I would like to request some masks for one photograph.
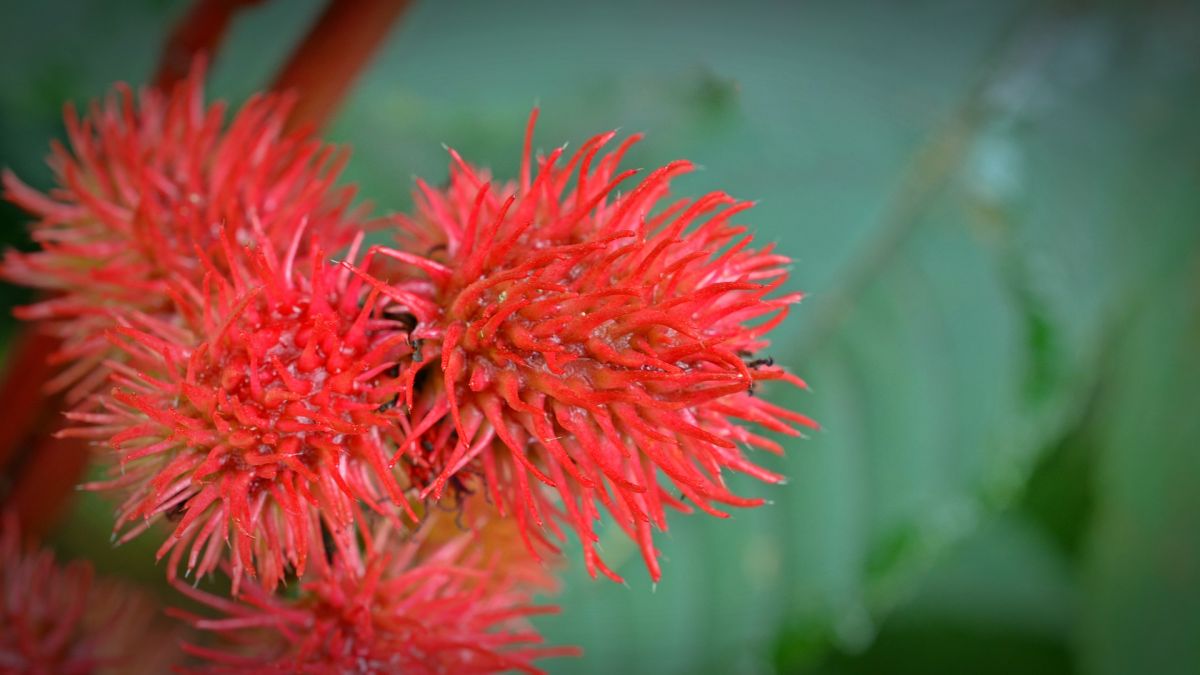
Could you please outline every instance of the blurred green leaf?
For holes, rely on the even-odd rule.
[[[1139,307],[1130,311],[1123,340],[1115,357],[1115,375],[1105,392],[1102,423],[1103,463],[1099,479],[1100,497],[1084,578],[1086,593],[1082,611],[1081,648],[1089,671],[1097,674],[1141,672],[1192,674],[1200,670],[1200,540],[1196,522],[1200,501],[1195,482],[1200,475],[1200,418],[1196,411],[1200,396],[1200,259],[1193,250],[1162,284],[1148,288]]]
[[[1075,671],[1072,659],[1071,636],[1076,589],[1074,579],[1059,551],[1024,516],[1014,514],[993,519],[949,550],[916,587],[913,596],[884,622],[882,631],[866,651],[856,654],[836,649],[819,660],[799,658],[788,648],[793,635],[784,632],[776,656],[777,671],[784,673],[984,673],[1039,673],[1065,675]]]

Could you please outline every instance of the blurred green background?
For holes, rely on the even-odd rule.
[[[1200,6],[1184,2],[811,2],[424,0],[407,15],[328,133],[355,149],[348,175],[381,210],[407,208],[413,174],[439,181],[447,170],[443,142],[508,176],[517,167],[523,122],[535,101],[544,109],[536,144],[548,148],[610,128],[649,133],[629,163],[647,167],[685,156],[706,167],[678,183],[681,194],[720,189],[761,203],[743,220],[795,261],[792,285],[810,295],[778,331],[772,354],[812,383],[811,394],[770,388],[763,395],[815,416],[827,429],[761,462],[792,477],[785,487],[737,481],[741,493],[768,497],[774,504],[723,520],[675,516],[664,539],[664,581],[653,589],[632,546],[609,532],[603,552],[629,580],[628,587],[590,581],[573,555],[558,615],[539,622],[551,642],[583,645],[585,658],[545,662],[552,673],[1200,673]],[[0,32],[0,162],[42,188],[50,177],[42,162],[49,138],[61,136],[60,105],[100,95],[115,80],[143,82],[153,70],[166,32],[186,2],[77,0],[25,3],[5,0]],[[266,83],[320,9],[316,0],[277,0],[241,15],[214,72],[212,95],[238,101]],[[86,555],[110,573],[158,579],[147,542],[111,551],[105,505],[85,496],[53,540],[65,555]],[[22,216],[0,206],[5,240],[23,240]]]

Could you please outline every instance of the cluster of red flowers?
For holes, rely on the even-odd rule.
[[[614,132],[592,138],[569,157],[561,150],[534,157],[531,116],[518,180],[498,183],[453,152],[449,186],[440,190],[418,180],[415,212],[380,223],[349,207],[352,192],[335,184],[344,155],[304,131],[284,131],[288,99],[268,95],[251,100],[226,124],[223,106],[204,107],[199,69],[168,94],[120,90],[81,120],[68,109],[69,148],[55,146],[51,162],[60,186],[44,196],[5,174],[6,196],[34,215],[35,253],[9,252],[0,268],[3,277],[48,292],[20,316],[39,320],[64,341],[55,387],[70,388],[73,425],[62,434],[93,440],[112,477],[87,486],[121,494],[115,535],[124,541],[166,523],[160,554],[176,587],[225,616],[180,615],[222,640],[188,650],[222,668],[259,671],[472,672],[533,668],[533,659],[561,652],[539,647],[527,623],[533,595],[553,585],[547,571],[567,528],[578,534],[589,571],[620,579],[597,555],[595,524],[603,510],[638,543],[654,580],[661,576],[652,532],[666,529],[665,507],[727,516],[722,507],[761,504],[729,492],[722,475],[728,469],[776,483],[781,477],[750,462],[745,449],[781,450],[762,430],[795,435],[812,421],[753,396],[759,381],[802,382],[759,354],[797,296],[776,293],[787,278],[787,258],[756,247],[733,219],[751,205],[721,193],[669,201],[669,183],[692,165],[675,161],[640,178],[618,166],[636,137],[605,154]],[[231,598],[196,590],[176,579],[180,571],[202,577],[221,569],[232,578]],[[396,243],[366,248],[364,233],[390,226]]]

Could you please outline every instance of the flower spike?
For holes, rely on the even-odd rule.
[[[0,627],[0,669],[7,673],[82,673],[165,672],[179,656],[171,638],[173,630],[156,623],[156,608],[149,597],[127,584],[96,577],[90,564],[84,561],[59,564],[49,550],[31,551],[22,546],[16,514],[9,512],[0,517]]]
[[[365,537],[362,550],[340,551],[330,558],[316,554],[295,598],[280,597],[251,582],[237,601],[230,601],[177,582],[180,592],[220,612],[218,619],[173,611],[199,629],[221,635],[223,643],[213,647],[186,644],[184,649],[224,672],[267,673],[442,673],[543,672],[533,664],[536,659],[579,654],[578,649],[541,646],[541,639],[527,623],[530,616],[556,612],[557,608],[533,606],[532,593],[555,589],[550,573],[516,541],[510,521],[496,520],[481,499],[475,498],[462,505],[456,518],[445,512],[430,513],[416,531],[395,530],[393,524],[384,520]]]
[[[378,259],[405,265],[376,264],[376,273],[391,280],[393,294],[428,295],[441,308],[435,316],[422,316],[413,334],[426,344],[422,358],[406,365],[407,382],[416,383],[430,369],[422,387],[413,386],[412,434],[401,450],[413,465],[436,468],[424,491],[437,498],[456,477],[481,476],[499,508],[514,515],[525,531],[550,525],[559,509],[544,488],[557,495],[566,522],[579,533],[589,570],[618,578],[596,555],[594,525],[601,504],[639,545],[654,580],[661,576],[651,528],[666,529],[664,507],[696,508],[722,518],[724,506],[756,506],[763,501],[736,496],[725,487],[723,472],[731,469],[773,483],[782,478],[748,461],[746,447],[778,452],[781,446],[747,425],[792,436],[815,422],[752,395],[763,381],[804,382],[758,355],[769,345],[764,337],[801,295],[776,293],[786,280],[788,259],[768,248],[753,249],[744,229],[730,222],[752,205],[720,193],[671,202],[666,197],[672,179],[693,170],[689,161],[672,162],[631,183],[634,173],[617,167],[635,138],[608,155],[598,156],[615,134],[596,135],[567,160],[560,148],[534,161],[530,154],[536,109],[531,117],[519,183],[500,185],[453,153],[448,188],[438,191],[419,181],[415,216],[398,216],[399,248],[379,250]],[[418,444],[415,430],[444,440]]]
[[[327,260],[318,248],[298,260],[292,251],[282,260],[267,250],[231,250],[232,259],[204,262],[209,268],[202,289],[173,288],[180,317],[190,317],[189,326],[179,327],[136,314],[111,333],[122,359],[109,362],[115,386],[96,412],[70,414],[78,425],[64,433],[107,441],[115,454],[113,478],[86,487],[121,490],[127,495],[116,524],[123,540],[136,536],[154,521],[174,521],[174,530],[158,553],[171,554],[168,574],[174,576],[186,550],[186,570],[202,576],[218,568],[228,544],[235,594],[243,575],[259,576],[264,587],[272,590],[290,574],[302,575],[307,564],[308,538],[318,520],[343,551],[355,545],[362,507],[395,520],[402,513],[415,520],[401,477],[389,467],[390,449],[398,441],[400,410],[391,404],[400,393],[400,380],[390,372],[412,353],[406,326],[379,314],[379,292]]]
[[[70,105],[65,111],[68,145],[54,144],[50,161],[58,186],[47,194],[39,193],[6,170],[2,177],[5,197],[36,217],[31,233],[40,250],[28,253],[8,251],[0,264],[0,278],[49,292],[45,298],[16,312],[22,319],[37,320],[65,343],[53,359],[72,364],[48,385],[55,390],[69,389],[74,402],[100,387],[108,371],[101,364],[116,355],[104,333],[131,313],[170,314],[170,288],[181,278],[198,285],[206,271],[196,251],[212,257],[220,251],[224,231],[240,246],[286,249],[296,232],[304,231],[304,243],[340,251],[357,232],[348,205],[353,191],[333,186],[347,155],[302,131],[283,131],[291,100],[273,95],[254,96],[225,127],[225,105],[203,106],[203,62],[167,94],[149,88],[136,97],[126,85],[117,85],[105,101],[92,104],[82,118]]]

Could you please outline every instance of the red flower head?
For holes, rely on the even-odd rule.
[[[546,569],[519,544],[509,521],[489,519],[490,508],[475,499],[459,515],[469,529],[464,532],[449,513],[432,513],[418,531],[399,536],[387,522],[365,537],[364,552],[345,555],[339,550],[328,563],[325,556],[315,554],[307,577],[293,598],[270,593],[251,583],[237,603],[177,583],[179,590],[225,615],[214,620],[180,612],[198,628],[222,634],[231,645],[226,648],[184,647],[223,671],[265,673],[487,673],[512,670],[539,672],[532,664],[534,659],[579,654],[574,648],[544,648],[525,620],[531,615],[556,611],[553,607],[530,606],[532,592],[555,586]]]
[[[162,518],[176,523],[159,556],[173,549],[168,572],[172,577],[189,542],[188,570],[203,575],[216,568],[229,540],[235,594],[243,572],[259,575],[270,590],[290,571],[304,573],[309,536],[319,517],[343,550],[355,546],[361,499],[369,508],[392,517],[409,504],[389,464],[388,435],[397,433],[399,410],[392,406],[400,384],[390,373],[398,361],[409,356],[407,326],[381,315],[376,301],[378,294],[347,269],[328,262],[319,250],[297,260],[298,231],[287,255],[277,256],[270,246],[236,255],[232,232],[227,232],[225,270],[201,257],[207,272],[200,288],[181,281],[171,290],[183,327],[134,312],[113,334],[128,363],[110,363],[116,387],[95,412],[70,414],[81,426],[65,433],[109,441],[117,456],[113,480],[87,487],[125,489],[129,496],[119,510],[117,526],[128,540]]]
[[[50,551],[27,552],[22,550],[16,518],[9,513],[0,523],[0,673],[49,673],[164,672],[174,659],[174,646],[169,634],[155,627],[156,610],[147,597],[135,589],[109,580],[94,580],[91,566],[82,560],[59,566]]]
[[[414,293],[433,297],[439,309],[434,313],[413,309],[420,321],[412,336],[423,341],[422,358],[405,368],[414,425],[403,451],[442,469],[429,490],[439,495],[449,480],[466,472],[483,475],[496,504],[515,514],[522,527],[550,521],[545,493],[530,486],[536,480],[558,491],[568,521],[581,537],[589,570],[617,578],[594,553],[599,501],[639,544],[653,579],[660,576],[650,526],[665,530],[664,504],[687,510],[684,499],[705,512],[724,517],[718,505],[755,506],[763,501],[735,496],[725,487],[721,472],[729,468],[774,483],[782,478],[749,462],[742,452],[748,446],[779,452],[779,445],[743,425],[748,422],[778,433],[799,434],[792,424],[816,427],[810,419],[753,397],[755,384],[769,379],[804,384],[757,354],[768,345],[763,336],[782,319],[799,294],[771,296],[786,281],[788,259],[767,248],[753,249],[744,229],[729,222],[752,205],[719,193],[664,204],[670,180],[692,169],[681,160],[651,172],[624,195],[616,189],[637,171],[618,172],[618,163],[637,137],[597,160],[598,153],[616,134],[593,137],[565,162],[561,148],[538,160],[536,176],[531,177],[530,145],[536,110],[530,121],[519,183],[496,187],[454,152],[449,187],[442,192],[418,182],[416,217],[399,219],[405,250],[383,249],[380,253],[423,272],[396,271],[386,288],[402,303]],[[417,374],[430,367],[441,369],[423,384]],[[430,438],[447,439],[446,443],[419,443]],[[660,472],[674,489],[660,484]]]
[[[218,103],[206,109],[203,104],[203,67],[198,67],[168,95],[148,89],[136,100],[128,87],[119,84],[103,104],[94,103],[81,121],[72,107],[66,107],[65,120],[70,149],[54,143],[50,160],[59,186],[44,196],[24,184],[9,171],[2,175],[7,198],[37,217],[32,236],[41,249],[31,253],[8,252],[0,266],[0,276],[16,283],[53,292],[47,299],[17,311],[21,318],[44,321],[65,343],[55,360],[73,364],[50,385],[58,389],[77,383],[72,395],[77,399],[102,383],[106,370],[96,367],[112,354],[103,332],[115,324],[114,316],[133,309],[153,314],[171,305],[167,292],[172,279],[182,275],[197,283],[204,272],[194,250],[211,252],[222,243],[219,230],[223,223],[240,245],[286,247],[300,226],[331,251],[346,245],[354,232],[343,224],[350,191],[331,189],[344,158],[306,132],[282,132],[290,101],[274,96],[257,96],[246,104],[223,131],[225,107]]]

